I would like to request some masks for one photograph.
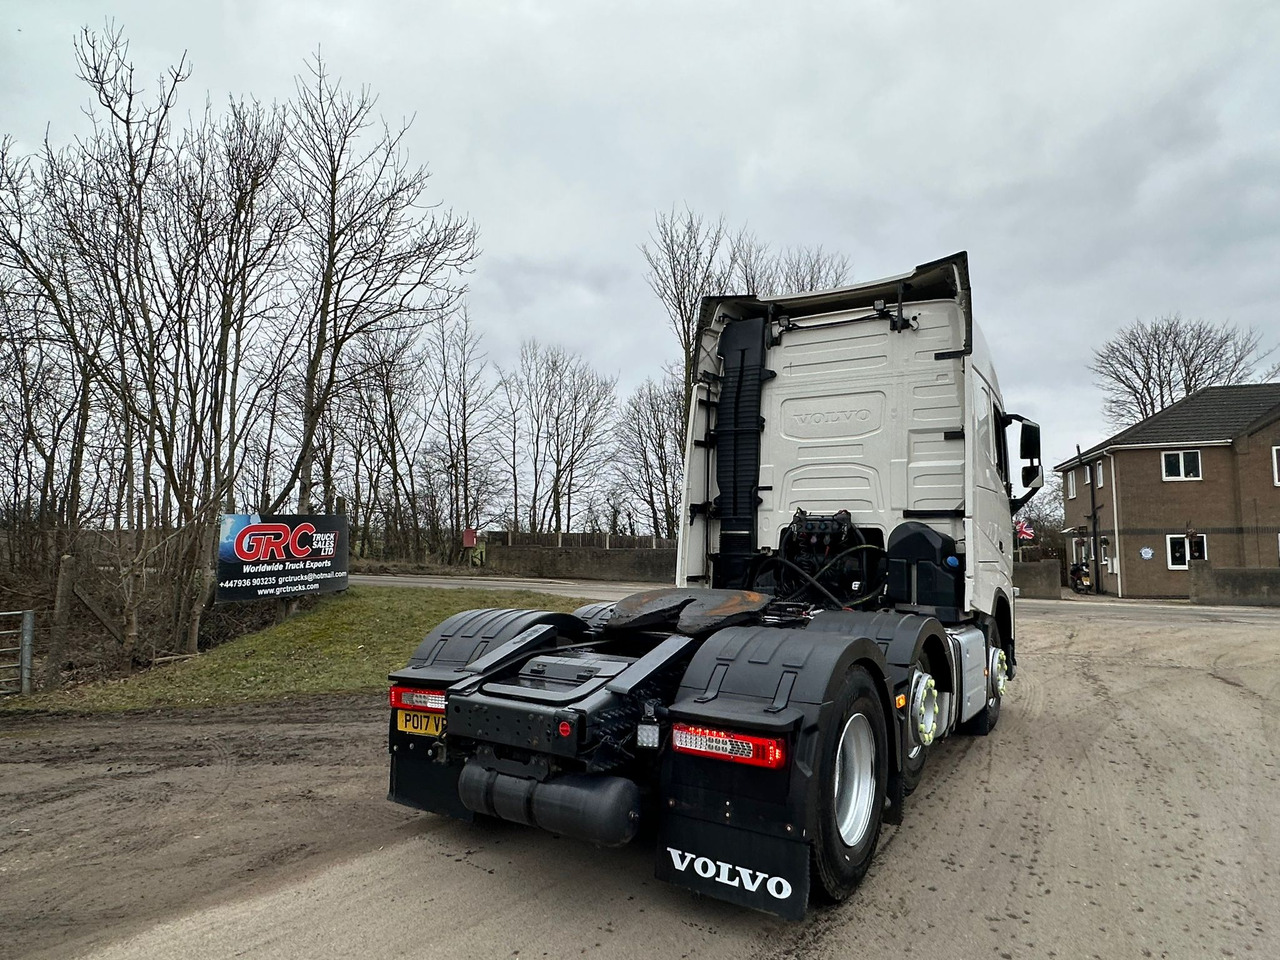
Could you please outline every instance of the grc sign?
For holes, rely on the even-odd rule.
[[[348,533],[346,518],[342,516],[226,514],[222,519],[219,541],[216,601],[220,602],[300,596],[344,590],[347,585]]]
[[[333,557],[336,547],[336,533],[318,533],[312,523],[304,521],[292,527],[287,524],[278,522],[249,524],[237,533],[233,541],[233,549],[236,556],[241,562],[247,562],[271,560],[306,559],[314,553],[322,557]]]

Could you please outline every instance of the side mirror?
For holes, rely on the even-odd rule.
[[[1041,462],[1041,436],[1040,425],[1017,414],[1009,414],[1007,420],[1021,423],[1019,446],[1020,460],[1029,462],[1023,466],[1021,473],[1022,486],[1028,491],[1021,496],[1010,500],[1011,511],[1015,513],[1020,509],[1044,486],[1044,471]]]
[[[1038,462],[1041,457],[1041,433],[1039,425],[1031,421],[1023,420],[1020,433],[1020,459],[1028,461]],[[1024,486],[1029,485],[1024,478]]]

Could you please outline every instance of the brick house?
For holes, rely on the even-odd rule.
[[[1053,468],[1062,475],[1068,557],[1072,560],[1097,558],[1103,592],[1124,597],[1188,597],[1190,562],[1206,559],[1213,567],[1280,568],[1280,383],[1206,387]]]

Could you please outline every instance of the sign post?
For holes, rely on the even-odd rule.
[[[226,514],[222,517],[218,552],[216,602],[293,598],[342,591],[348,587],[348,529],[346,516],[316,515],[288,515]]]

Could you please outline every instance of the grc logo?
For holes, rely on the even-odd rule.
[[[312,524],[305,522],[294,527],[281,523],[257,523],[246,526],[236,534],[233,543],[235,555],[241,562],[253,562],[270,560],[307,559],[313,552],[322,557],[332,557],[336,551],[336,534],[332,532],[317,533]]]

